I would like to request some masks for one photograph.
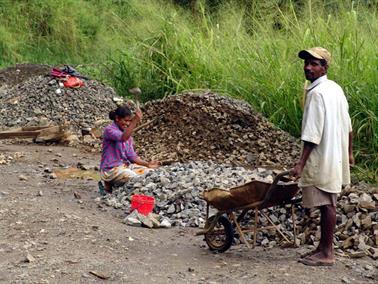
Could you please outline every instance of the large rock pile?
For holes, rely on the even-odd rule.
[[[285,132],[275,127],[246,103],[241,101],[209,93],[201,94],[185,93],[180,95],[170,96],[165,99],[146,103],[142,109],[146,121],[154,121],[135,135],[136,144],[142,156],[151,157],[162,160],[186,161],[191,160],[210,160],[243,165],[258,166],[262,165],[273,168],[292,167],[299,156],[300,150],[298,141]]]
[[[114,109],[116,106],[112,99],[116,96],[112,88],[93,80],[85,81],[85,86],[75,89],[65,88],[60,85],[58,81],[49,76],[37,75],[11,87],[3,88],[0,92],[0,103],[2,107],[0,111],[0,130],[2,128],[39,125],[42,121],[45,123],[61,124],[67,122],[75,131],[90,127],[97,121],[102,119],[106,119],[110,110]]]
[[[299,146],[298,141],[285,132],[275,127],[259,114],[252,109],[247,103],[211,93],[199,94],[185,93],[174,96],[170,96],[165,99],[146,103],[142,108],[144,115],[143,122],[152,121],[152,123],[143,128],[134,135],[138,151],[143,157],[174,161],[207,160],[230,163],[237,165],[257,167],[261,165],[274,168],[292,167],[299,154]],[[85,129],[93,128],[98,121],[103,121],[105,125],[110,122],[107,117],[110,110],[114,109],[117,105],[114,101],[116,95],[113,89],[93,80],[85,81],[85,86],[77,89],[64,88],[60,82],[47,75],[49,66],[40,65],[22,65],[0,70],[1,78],[7,85],[0,89],[0,102],[2,106],[0,113],[0,130],[6,129],[10,127],[33,126],[49,123],[56,124],[67,123],[77,133]],[[92,149],[100,150],[100,140],[83,140],[88,142]]]
[[[206,203],[201,197],[201,193],[205,190],[213,188],[222,188],[226,189],[243,184],[253,179],[272,181],[272,171],[263,169],[249,170],[242,167],[233,167],[229,165],[219,164],[209,161],[192,161],[188,163],[176,163],[169,166],[164,166],[140,176],[131,179],[122,187],[116,188],[112,196],[108,196],[104,199],[105,203],[116,208],[124,208],[129,209],[131,194],[144,194],[154,196],[156,201],[156,213],[168,218],[173,225],[186,226],[198,226],[203,223]]]
[[[338,207],[338,225],[336,231],[336,238],[338,246],[351,252],[358,250],[374,256],[378,260],[378,188],[362,184],[357,185],[344,190],[339,198]],[[371,246],[376,249],[372,251]]]
[[[126,212],[130,212],[130,199],[133,194],[143,194],[154,196],[156,202],[155,211],[162,219],[167,220],[173,225],[199,227],[204,226],[206,202],[201,198],[201,193],[205,190],[213,188],[221,188],[228,189],[245,183],[251,180],[259,180],[271,183],[274,177],[275,171],[260,168],[253,170],[210,162],[192,162],[186,163],[177,163],[169,166],[165,166],[148,173],[144,176],[135,177],[122,187],[115,189],[114,194],[103,198],[103,202],[115,208],[123,208]],[[378,188],[364,188],[361,184],[344,189],[338,200],[337,211],[337,225],[335,237],[335,247],[346,252],[352,257],[367,255],[378,258]],[[296,213],[298,240],[298,244],[316,244],[320,237],[320,220],[318,211],[312,211],[309,216],[304,208],[297,206]],[[292,231],[291,210],[287,207],[264,209],[268,217],[275,223],[280,223],[280,228],[293,237]],[[257,243],[264,246],[274,246],[281,241],[279,234],[267,231],[258,232]],[[264,226],[269,225],[269,221],[261,216],[260,223]],[[245,219],[249,222],[253,217]]]
[[[47,65],[35,64],[29,64],[19,64],[2,69],[0,69],[0,89],[5,86],[10,87],[21,83],[27,80],[32,77],[40,75],[48,74],[51,67]]]

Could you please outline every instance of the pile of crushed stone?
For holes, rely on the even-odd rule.
[[[8,88],[2,88],[0,92],[0,103],[2,107],[0,111],[0,129],[5,129],[11,127],[34,126],[49,123],[57,125],[67,123],[71,128],[77,132],[94,124],[94,122],[99,120],[108,119],[108,113],[117,106],[112,99],[117,96],[112,88],[93,80],[85,80],[85,86],[75,89],[62,87],[59,81],[47,75],[37,75]]]
[[[287,168],[293,166],[300,153],[299,142],[287,133],[275,127],[260,114],[253,110],[247,103],[208,92],[200,94],[187,92],[179,95],[169,96],[164,99],[148,102],[142,106],[144,117],[142,123],[152,122],[134,134],[136,147],[140,155],[146,159],[155,159],[166,161],[184,162],[194,160],[210,160],[223,163],[231,163],[235,165],[252,167],[263,166],[271,168]],[[99,121],[103,121],[102,127],[109,123],[108,113],[117,107],[116,100],[120,101],[112,88],[94,80],[85,80],[85,86],[76,89],[64,88],[60,82],[48,75],[47,66],[39,66],[34,77],[32,72],[36,67],[32,65],[24,68],[8,68],[0,71],[3,77],[16,78],[10,85],[0,89],[0,102],[2,106],[0,113],[0,130],[16,127],[45,125],[48,123],[57,125],[67,123],[73,132],[80,136],[83,129],[95,128]],[[101,140],[82,139],[81,143],[88,145],[93,149],[101,150]],[[16,76],[13,72],[27,74],[21,79]]]
[[[146,103],[142,108],[144,116],[143,122],[151,121],[153,122],[134,134],[137,150],[143,157],[164,160],[170,160],[183,162],[193,160],[210,160],[244,166],[277,168],[292,167],[300,155],[300,148],[299,141],[276,127],[261,115],[252,109],[250,105],[244,102],[212,93],[196,94],[189,92]]]
[[[26,63],[22,64],[16,64],[15,66],[11,66],[6,68],[0,69],[0,87],[10,87],[21,83],[27,80],[32,77],[40,75],[48,74],[51,67],[49,65],[33,64]]]

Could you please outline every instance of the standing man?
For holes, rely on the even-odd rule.
[[[352,129],[350,117],[348,113],[348,103],[341,87],[336,83],[327,78],[327,72],[332,55],[325,49],[318,46],[310,49],[300,51],[298,55],[304,62],[304,71],[306,79],[312,83],[307,88],[302,125],[301,138],[303,145],[301,157],[293,169],[293,176],[300,178],[299,185],[302,189],[303,203],[304,207],[308,208],[319,207],[321,214],[321,235],[320,242],[317,248],[303,256],[299,261],[304,264],[314,266],[332,266],[335,262],[333,243],[333,239],[336,222],[336,208],[337,194],[341,192],[342,186],[350,183],[350,175],[349,166],[354,163],[352,151]]]

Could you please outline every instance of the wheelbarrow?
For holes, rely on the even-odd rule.
[[[230,248],[234,240],[235,230],[239,236],[242,242],[249,248],[254,248],[256,245],[257,232],[263,230],[268,230],[275,229],[289,244],[291,242],[282,230],[261,210],[267,208],[291,204],[291,212],[292,218],[294,239],[292,243],[296,245],[296,233],[294,205],[300,202],[302,198],[294,198],[299,190],[298,184],[285,177],[289,175],[291,171],[286,171],[277,175],[274,179],[273,183],[269,183],[255,180],[240,186],[227,190],[215,188],[204,192],[202,196],[207,203],[205,228],[195,235],[204,235],[207,244],[210,250],[218,252],[224,252]],[[241,222],[249,211],[254,211],[254,226],[250,227],[242,227]],[[270,226],[259,226],[259,215],[264,216],[270,224]],[[214,215],[209,217],[209,212],[210,206],[215,208],[219,211]],[[251,243],[247,241],[245,233],[253,233],[253,239]]]

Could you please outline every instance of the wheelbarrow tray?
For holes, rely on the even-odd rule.
[[[254,180],[243,185],[232,188],[228,190],[216,188],[203,192],[202,198],[210,205],[221,211],[232,210],[245,207],[249,205],[254,205],[261,209],[269,207],[281,205],[289,202],[297,193],[299,189],[297,183],[289,181],[290,182],[281,182],[277,184],[273,184],[260,181]]]

